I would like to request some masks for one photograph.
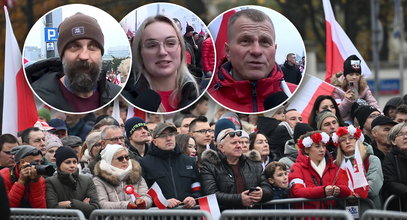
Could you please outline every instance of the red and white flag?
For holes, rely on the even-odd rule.
[[[325,81],[330,82],[332,75],[337,73],[343,71],[343,66],[344,60],[353,54],[357,56],[361,59],[362,73],[365,77],[371,76],[371,71],[362,57],[347,35],[335,19],[330,0],[323,0],[323,4],[325,16],[326,24],[326,72]]]
[[[227,30],[228,30],[227,26],[230,16],[232,16],[235,12],[236,14],[236,10],[230,10],[222,15],[222,17],[214,20],[210,23],[209,29],[212,35],[215,42],[216,49],[217,65],[220,65],[222,60],[225,58],[225,44],[227,41]]]
[[[195,183],[191,184],[191,192],[194,192],[202,190],[201,189],[201,187],[200,182],[193,182]]]
[[[122,120],[121,119],[120,109],[119,102],[120,97],[118,96],[113,102],[113,106],[112,117],[120,124]]]
[[[4,9],[6,24],[5,51],[4,87],[3,112],[2,133],[9,133],[16,136],[17,132],[33,126],[37,122],[38,114],[34,98],[31,90],[24,76],[21,52],[13,31],[7,8],[5,5]]]
[[[200,210],[208,211],[211,214],[212,218],[212,219],[217,220],[219,219],[221,214],[220,211],[216,196],[216,194],[212,194],[207,196],[198,198],[198,202],[200,207]]]
[[[335,90],[340,92],[344,92],[342,90],[338,89],[332,85],[316,77],[311,75],[305,74],[302,85],[292,98],[291,97],[290,103],[287,109],[295,109],[300,112],[303,118],[303,123],[308,123],[309,118],[315,101],[318,96],[323,95],[332,95]]]
[[[153,198],[154,202],[155,205],[160,209],[166,209],[166,208],[168,205],[169,204],[167,200],[162,193],[162,191],[156,181],[151,187],[147,193],[149,195]]]
[[[128,120],[130,118],[135,117],[139,117],[143,119],[145,122],[147,118],[147,113],[137,108],[136,108],[129,104],[128,107],[127,111],[127,115],[126,120]]]

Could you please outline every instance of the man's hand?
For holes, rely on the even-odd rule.
[[[249,190],[245,190],[247,191],[243,191],[241,194],[242,200],[242,205],[246,207],[251,207],[253,204],[251,197],[247,194],[249,194]]]
[[[71,208],[71,201],[60,201],[62,202],[58,202],[58,206],[65,208]]]
[[[184,204],[184,208],[193,208],[196,204],[196,202],[194,198],[190,197],[186,197],[183,201]]]
[[[30,166],[26,166],[26,167],[21,169],[19,173],[19,177],[18,182],[19,183],[23,185],[25,185],[30,178],[31,174],[31,168]]]
[[[168,207],[169,208],[173,208],[177,206],[181,203],[180,201],[174,198],[169,199],[167,200],[169,204]]]
[[[253,203],[257,203],[261,201],[263,193],[262,190],[263,189],[259,187],[255,187],[260,190],[256,191],[252,191],[250,194],[249,192],[249,195]]]

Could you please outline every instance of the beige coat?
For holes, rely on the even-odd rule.
[[[128,176],[122,181],[121,181],[115,176],[105,171],[100,169],[100,161],[96,164],[95,169],[95,176],[93,180],[95,184],[99,199],[99,203],[102,209],[126,209],[128,204],[131,200],[130,196],[124,192],[125,185],[133,185],[135,192],[139,194],[146,203],[147,208],[150,208],[152,204],[152,199],[147,193],[148,189],[147,185],[144,179],[141,175],[141,167],[139,163],[135,160],[131,160],[132,164],[132,170]]]

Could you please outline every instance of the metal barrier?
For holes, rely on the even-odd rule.
[[[388,208],[390,204],[393,200],[398,200],[398,205],[400,209],[400,212],[402,208],[401,199],[399,196],[392,194],[394,195],[390,195],[386,200],[383,205],[383,210],[388,210]]]
[[[362,216],[361,220],[403,220],[407,219],[407,213],[405,212],[390,211],[376,210],[367,210]]]
[[[353,217],[347,212],[343,210],[313,210],[310,209],[306,210],[298,210],[294,211],[290,210],[226,210],[221,214],[220,220],[251,219],[260,220],[264,219],[265,220],[271,220],[282,219],[286,220],[309,219],[318,219],[341,220],[353,220]]]
[[[45,219],[60,220],[86,220],[86,219],[84,215],[80,210],[70,209],[53,209],[21,208],[11,208],[10,211],[11,211],[10,216],[10,220],[41,220]]]
[[[288,205],[288,209],[295,209],[295,204],[301,204],[303,209],[304,208],[304,204],[308,202],[323,201],[336,201],[340,203],[340,205],[345,206],[345,207],[351,204],[355,204],[356,203],[359,207],[362,201],[366,202],[368,205],[370,210],[371,209],[377,209],[373,201],[369,199],[365,199],[354,197],[341,198],[333,197],[327,197],[325,198],[314,199],[298,198],[293,198],[281,199],[271,200],[267,202],[260,204],[255,207],[260,207],[261,209],[264,205],[269,207],[267,208],[278,209],[278,205]],[[334,209],[337,207],[334,207],[330,206],[329,209]],[[315,207],[316,210],[320,207]]]
[[[159,220],[163,219],[168,220],[202,220],[202,217],[205,217],[206,220],[212,220],[212,218],[208,212],[199,210],[186,210],[188,209],[180,210],[181,209],[173,210],[167,210],[169,209],[161,210],[160,209],[154,210],[119,210],[99,209],[92,212],[89,220],[119,220],[123,219],[128,220],[146,220],[150,219]]]

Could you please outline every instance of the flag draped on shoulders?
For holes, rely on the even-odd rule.
[[[33,126],[37,122],[38,114],[34,98],[31,90],[24,76],[22,58],[21,52],[13,31],[6,5],[4,9],[6,24],[5,51],[4,87],[2,133],[9,133],[17,136],[17,132]]]
[[[335,18],[330,1],[331,0],[323,0],[323,4],[325,16],[326,24],[326,72],[325,81],[330,82],[332,75],[343,71],[343,64],[345,59],[351,55],[355,54],[361,59],[362,63],[362,74],[366,77],[371,76],[371,71],[362,57],[347,35],[338,23]]]

